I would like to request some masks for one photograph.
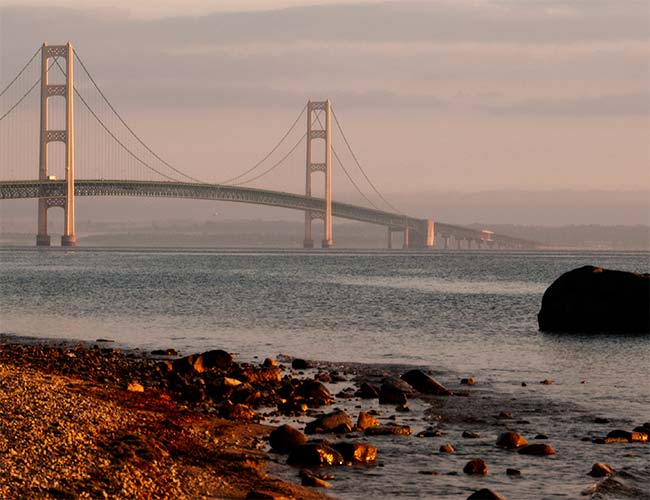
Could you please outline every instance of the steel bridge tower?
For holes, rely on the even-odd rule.
[[[306,155],[306,196],[312,197],[312,174],[316,172],[323,172],[325,176],[325,190],[324,194],[325,204],[325,214],[311,211],[305,211],[305,236],[303,244],[304,248],[314,248],[312,233],[312,220],[317,219],[324,219],[324,234],[322,242],[322,248],[331,248],[333,243],[332,232],[332,222],[331,163],[332,157],[331,134],[331,103],[329,99],[325,101],[309,101],[307,107],[307,132]],[[312,143],[313,139],[323,139],[325,148],[325,163],[316,163],[312,161]],[[319,111],[325,111],[325,129],[313,129],[313,113]]]
[[[50,246],[50,237],[48,233],[47,216],[48,209],[54,207],[61,207],[64,211],[64,232],[61,239],[61,246],[74,246],[76,242],[74,214],[74,102],[73,65],[73,48],[69,41],[66,45],[57,45],[49,46],[44,43],[41,49],[40,147],[39,162],[39,178],[41,182],[51,180],[48,171],[48,144],[55,141],[62,142],[66,145],[65,163],[65,176],[66,184],[65,197],[49,198],[38,198],[38,230],[36,242],[37,246]],[[64,97],[66,101],[66,130],[50,130],[48,119],[48,98],[56,96]],[[62,57],[66,59],[66,84],[48,84],[49,58]]]

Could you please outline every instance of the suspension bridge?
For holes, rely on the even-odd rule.
[[[330,101],[309,101],[273,148],[256,163],[236,176],[217,182],[210,182],[193,176],[162,158],[129,125],[101,89],[76,50],[68,43],[64,45],[42,45],[0,93],[0,180],[0,200],[34,198],[38,204],[36,245],[49,247],[51,240],[48,230],[48,209],[62,208],[65,217],[61,246],[75,246],[77,238],[75,231],[75,196],[118,196],[180,198],[239,202],[287,208],[304,212],[305,218],[304,248],[314,248],[313,220],[323,220],[322,248],[333,246],[332,217],[386,226],[388,247],[392,248],[393,232],[403,233],[403,248],[432,248],[437,245],[446,248],[534,248],[536,243],[493,233],[405,215],[390,203],[373,182],[352,148]],[[305,148],[306,166],[305,194],[296,194],[247,186],[265,177],[284,165],[302,144]],[[332,197],[332,160],[364,200],[364,206],[334,201]],[[340,135],[347,155],[351,157],[357,181],[333,145],[333,130]],[[324,197],[312,196],[313,174],[324,174]],[[306,131],[301,134],[298,127],[302,118],[306,123]],[[290,140],[291,134],[300,136],[297,141]]]

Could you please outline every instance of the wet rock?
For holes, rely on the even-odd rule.
[[[597,417],[594,419],[594,423],[599,424],[607,424],[609,423],[609,419],[605,418]]]
[[[432,437],[439,437],[443,435],[443,433],[439,430],[424,430],[426,431],[422,431],[418,432],[417,437],[425,438]]]
[[[475,381],[473,378],[469,377],[470,378],[462,378],[460,382],[462,386],[463,385],[467,385],[471,386],[475,385],[476,382]]]
[[[480,438],[480,434],[469,431],[463,431],[462,436],[464,438],[473,439]]]
[[[623,430],[614,430],[607,434],[606,439],[613,440],[621,440],[621,442],[647,442],[648,438],[648,434],[640,432],[631,432]]]
[[[265,358],[264,362],[263,360],[262,366],[267,367],[272,367],[277,366],[277,362],[271,358]]]
[[[528,445],[528,441],[516,432],[508,431],[500,434],[497,439],[496,444],[499,448],[514,449],[519,448]]]
[[[218,369],[219,370],[227,370],[233,365],[233,359],[230,354],[222,350],[212,350],[199,354],[193,354],[173,361],[171,365],[174,371],[184,373],[193,371],[197,373],[202,373],[208,370]]]
[[[507,468],[506,470],[506,474],[509,476],[517,477],[521,476],[521,471],[517,469],[511,468]]]
[[[550,445],[542,443],[537,444],[531,444],[524,447],[518,450],[520,454],[526,455],[543,456],[552,455],[557,453]]]
[[[364,412],[360,412],[358,417],[357,422],[356,428],[360,431],[365,431],[367,428],[379,426],[380,424],[378,420],[368,413]]]
[[[451,395],[451,391],[447,389],[441,384],[420,370],[414,369],[404,373],[401,377],[401,379],[408,383],[411,387],[424,394],[430,394],[442,396],[446,396]]]
[[[533,438],[536,440],[547,440],[548,438],[548,436],[544,434],[538,434]]]
[[[634,428],[633,431],[636,432],[642,433],[647,435],[650,434],[650,427],[642,426],[638,426]]]
[[[348,381],[347,380],[347,378],[336,371],[332,371],[329,375],[331,379],[331,381],[335,383]]]
[[[437,471],[433,470],[421,470],[417,472],[419,474],[423,475],[436,476],[440,474]]]
[[[357,442],[340,442],[333,445],[333,448],[337,450],[343,457],[346,462],[363,463],[370,463],[376,461],[377,451],[376,447],[368,444]]]
[[[521,385],[523,387],[527,387],[527,383],[526,382],[522,382]]]
[[[353,426],[352,421],[349,415],[343,411],[338,410],[316,418],[313,422],[306,423],[305,430],[305,434],[324,433],[341,433],[350,432]]]
[[[447,443],[448,444],[441,445],[439,449],[440,452],[443,453],[451,453],[455,452],[455,449],[451,444]]]
[[[408,385],[394,381],[386,381],[381,385],[379,395],[379,404],[391,404],[402,405],[407,403],[407,394],[411,395],[412,391]]]
[[[361,384],[359,390],[354,395],[363,399],[374,399],[379,397],[380,389],[376,386],[365,382]]]
[[[510,412],[501,411],[497,416],[498,419],[512,419],[513,417],[512,413]]]
[[[411,411],[407,404],[403,404],[398,406],[395,408],[395,411],[404,413],[409,412]]]
[[[283,453],[287,453],[293,450],[294,448],[307,442],[307,437],[297,429],[285,424],[278,427],[270,433],[269,440],[271,446],[273,450]]]
[[[302,397],[306,400],[313,406],[330,405],[333,401],[331,394],[325,385],[318,381],[314,380],[309,380],[304,382],[296,388],[296,394]]]
[[[412,432],[410,427],[406,425],[381,425],[383,426],[370,427],[365,430],[365,435],[370,436],[393,435],[410,435]]]
[[[292,360],[292,365],[291,365],[293,369],[300,370],[309,369],[313,367],[313,363],[311,361],[299,358],[296,358]]]
[[[303,486],[316,487],[327,488],[331,488],[331,484],[312,472],[306,469],[300,471],[301,483]]]
[[[233,404],[227,401],[220,409],[219,413],[224,418],[232,420],[251,421],[260,421],[260,416],[249,406],[241,403]]]
[[[173,348],[169,348],[167,349],[160,349],[151,351],[151,354],[155,356],[177,356],[178,354],[177,350]]]
[[[552,380],[548,379],[543,379],[545,380],[540,381],[540,384],[545,385],[551,385],[553,383]]]
[[[248,382],[252,384],[277,384],[281,382],[282,376],[280,369],[276,366],[272,366],[270,367],[246,367],[232,374],[234,378]]]
[[[308,443],[299,445],[292,450],[288,458],[287,463],[291,465],[313,466],[326,465],[344,465],[344,459],[340,453],[328,445],[320,443]]]
[[[464,466],[463,471],[464,473],[472,475],[487,475],[488,471],[487,465],[484,460],[480,459],[471,460]]]
[[[471,494],[466,500],[507,500],[505,497],[494,491],[488,488],[484,488]]]
[[[141,383],[134,381],[129,383],[127,387],[127,391],[132,392],[144,392],[144,387]]]
[[[548,288],[544,294],[538,320],[540,330],[547,331],[592,333],[597,332],[650,333],[650,274],[642,274],[612,270],[591,266],[585,266],[565,273],[561,276]]]
[[[605,477],[611,475],[614,471],[609,465],[602,463],[595,463],[592,467],[591,471],[587,474],[593,477],[598,477],[596,478]]]

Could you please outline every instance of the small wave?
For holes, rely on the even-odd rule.
[[[643,469],[625,468],[615,473],[603,480],[593,485],[582,492],[583,495],[589,495],[589,500],[629,499],[644,500],[650,499],[650,465]]]

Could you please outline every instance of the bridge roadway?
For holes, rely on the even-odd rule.
[[[325,214],[325,203],[324,199],[289,193],[237,186],[202,183],[120,180],[81,180],[75,179],[75,196],[123,196],[180,198],[238,202],[265,205],[312,212],[317,215]],[[406,228],[415,233],[426,232],[428,220],[415,218],[404,215],[332,201],[333,216],[351,220],[386,226],[393,231],[402,231]],[[61,198],[65,196],[66,184],[64,180],[41,181],[35,180],[19,180],[15,181],[0,181],[0,200],[38,198]],[[508,248],[531,249],[537,246],[534,242],[491,233],[487,235],[479,230],[437,222],[435,222],[434,229],[436,236],[476,242],[486,241],[491,245]]]

